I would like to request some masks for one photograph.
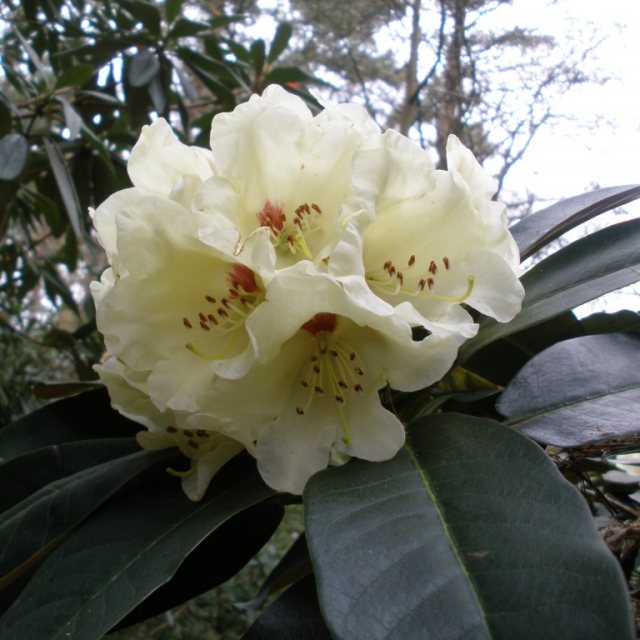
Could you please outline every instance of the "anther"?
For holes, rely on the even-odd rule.
[[[421,291],[424,291],[424,289],[426,285],[427,284],[425,279],[420,279],[418,285]]]
[[[408,261],[408,266],[411,267],[415,262],[415,255],[411,255]]]
[[[314,365],[313,367],[313,371],[316,373],[320,373],[320,367],[318,365]]]
[[[298,406],[297,408],[296,406],[296,413],[299,415],[304,415],[305,412],[304,411],[302,407]]]
[[[364,375],[364,371],[359,367],[357,367],[353,369],[356,373],[356,374],[361,376]]]
[[[437,271],[437,267],[436,263],[432,260],[430,263],[428,270],[432,275],[436,275]]]
[[[429,290],[431,290],[432,289],[434,285],[434,281],[433,278],[428,278],[427,283]]]
[[[218,323],[218,321],[213,314],[208,314],[207,317],[210,321],[217,325]]]
[[[404,277],[402,272],[397,272],[396,276],[397,280],[401,283],[399,284],[402,285],[404,284]]]
[[[336,394],[334,397],[336,401],[336,402],[340,403],[344,403],[344,398],[341,396]]]
[[[188,438],[193,438],[194,436],[194,432],[190,430],[184,430],[183,432],[185,436],[190,437]]]
[[[320,385],[316,385],[314,388],[315,391],[319,394],[324,394],[324,390]]]
[[[201,328],[207,331],[210,331],[210,329],[209,325],[205,322],[200,322],[200,324]]]
[[[188,439],[188,444],[193,448],[197,449],[199,448],[199,444],[194,440],[190,439],[189,441]]]
[[[447,269],[448,270],[450,265],[448,257],[444,256],[442,260],[445,267],[445,269]]]
[[[337,385],[344,389],[347,389],[348,387],[347,383],[343,380],[339,380]]]
[[[201,311],[198,315],[201,322],[206,322],[207,318],[206,317]]]
[[[179,430],[175,427],[173,426],[168,426],[167,425],[166,430],[168,433],[175,433]]]
[[[350,351],[349,357],[351,361],[355,360],[356,356],[356,353],[352,351],[351,353]]]
[[[354,390],[357,392],[361,392],[363,391],[363,387],[359,384],[355,384],[357,385],[354,385]]]
[[[306,388],[309,386],[307,381],[301,379],[300,382],[303,387]]]
[[[206,295],[205,298],[208,302],[215,304],[217,302],[215,298],[209,295]]]
[[[188,318],[184,317],[183,320],[183,325],[188,328],[191,329],[194,327],[192,325]]]
[[[223,317],[228,318],[228,314],[226,310],[222,308],[219,308],[217,311],[218,315],[219,315]]]
[[[320,208],[316,203],[312,203],[311,207],[315,212],[319,214],[321,213],[321,209]]]

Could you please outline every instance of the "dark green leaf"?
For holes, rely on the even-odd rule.
[[[509,323],[501,324],[487,318],[481,321],[478,335],[465,343],[460,351],[460,362],[464,362],[474,353],[486,345],[560,314],[611,291],[635,282],[639,279],[640,253],[640,220],[636,219],[614,225],[598,231],[567,246],[540,262],[523,276],[522,281],[526,292],[521,312]]]
[[[112,501],[99,510],[58,547],[40,567],[19,598],[0,620],[0,635],[31,640],[94,640],[106,632],[155,590],[171,579],[187,556],[214,531],[233,516],[273,495],[254,469],[242,460],[231,464],[216,477],[210,490],[199,503],[190,502],[183,494],[178,480],[165,474],[155,481]]]
[[[182,37],[195,36],[210,28],[209,24],[190,20],[184,17],[180,17],[176,22],[169,32],[168,38],[176,40]]]
[[[172,23],[179,15],[181,11],[183,0],[165,0],[164,6],[165,10],[166,19],[168,23]]]
[[[131,60],[128,72],[128,80],[132,87],[141,87],[147,85],[160,70],[160,64],[157,56],[154,51],[144,50],[136,54]]]
[[[497,405],[498,410],[509,419],[509,423],[526,435],[543,443],[566,447],[578,446],[591,441],[623,436],[640,430],[640,336],[616,333],[581,337],[559,343],[542,352],[529,361],[506,388]]]
[[[239,513],[214,531],[187,556],[169,582],[163,584],[119,623],[116,628],[126,627],[173,608],[219,585],[232,577],[254,556],[271,537],[277,528],[284,513],[284,507],[278,504],[260,504]]]
[[[6,510],[23,500],[36,491],[50,483],[106,461],[141,451],[134,438],[105,438],[52,445],[21,455],[0,466],[0,486],[4,487],[0,495],[0,512]]]
[[[319,607],[314,577],[311,575],[304,578],[292,586],[265,611],[254,623],[244,636],[242,640],[332,640],[331,636],[322,617]]]
[[[636,312],[628,310],[622,310],[614,313],[598,312],[581,319],[580,323],[586,334],[595,334],[625,331],[637,333],[640,333],[640,314]]]
[[[65,87],[80,87],[87,83],[96,73],[96,69],[94,65],[81,63],[73,65],[64,70],[56,79],[55,88],[58,89]]]
[[[265,79],[265,84],[278,84],[285,85],[290,82],[294,83],[311,81],[313,78],[297,67],[287,66],[289,67],[279,67],[269,72]]]
[[[256,74],[260,75],[263,69],[266,57],[266,53],[265,44],[264,40],[258,39],[252,43],[250,50],[251,57],[254,70],[255,70]]]
[[[48,445],[57,445],[76,440],[117,437],[130,438],[142,429],[140,425],[122,416],[111,408],[109,396],[105,389],[101,389],[84,393],[67,399],[52,403],[20,419],[8,426],[0,429],[0,463],[4,463],[13,458]]]
[[[635,637],[623,574],[597,531],[582,497],[560,474],[539,446],[512,430],[494,421],[453,414],[442,414],[418,420],[409,431],[407,445],[393,460],[381,463],[354,462],[319,473],[310,480],[305,493],[306,530],[324,617],[336,640],[464,639],[578,638],[582,640],[631,639]]]
[[[46,138],[43,139],[46,152],[58,189],[66,210],[69,221],[73,230],[77,237],[81,237],[83,233],[81,222],[81,208],[79,198],[67,166],[61,153],[57,145]]]
[[[136,19],[143,23],[144,26],[155,36],[159,35],[160,31],[161,19],[160,12],[153,2],[149,2],[145,0],[120,0],[121,4],[127,8]]]
[[[273,64],[277,59],[281,55],[288,45],[292,32],[292,28],[291,24],[286,22],[278,25],[274,38],[271,44],[267,60],[269,64]]]
[[[13,118],[9,107],[5,101],[3,97],[0,97],[0,136],[4,137],[7,134],[11,132],[12,126],[12,122]]]
[[[95,150],[102,161],[103,165],[107,170],[111,177],[115,177],[115,172],[109,151],[105,146],[101,139],[96,136],[89,126],[83,125],[81,129],[81,133],[84,140]]]
[[[530,256],[560,236],[576,226],[600,214],[630,202],[640,197],[640,185],[628,185],[624,186],[605,188],[563,200],[528,217],[510,228],[520,250],[522,260]]]
[[[152,466],[168,458],[168,451],[156,452],[140,451],[115,460],[111,460],[49,483],[0,515],[0,537],[3,541],[3,552],[0,558],[0,589],[9,584],[51,551],[70,531],[133,478]]]
[[[0,180],[13,180],[21,173],[26,163],[28,154],[28,144],[26,139],[21,133],[10,133],[0,139]]]

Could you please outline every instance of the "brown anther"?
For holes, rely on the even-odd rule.
[[[229,315],[225,309],[221,308],[220,307],[217,311],[218,315],[219,315],[228,319]]]
[[[199,437],[208,437],[208,432],[202,429],[198,429],[197,431],[196,429],[196,435]]]
[[[194,440],[190,439],[189,441],[188,439],[188,444],[193,448],[197,449],[199,448],[199,444]]]
[[[356,353],[352,351],[351,353],[350,351],[349,357],[351,361],[355,360],[356,356]]]
[[[313,371],[316,373],[320,373],[320,367],[318,365],[314,365],[313,367]]]
[[[396,276],[397,280],[401,283],[399,284],[402,285],[404,284],[404,277],[402,272],[397,272]]]
[[[353,369],[355,370],[356,374],[361,376],[364,375],[364,371],[361,368],[357,367]]]
[[[437,271],[437,266],[435,262],[433,261],[431,261],[428,269],[429,273],[433,274],[431,275],[436,275]]]
[[[201,312],[200,311],[198,315],[201,322],[206,322],[207,319],[205,315]]]
[[[393,276],[396,272],[396,270],[394,266],[392,265],[388,270],[388,272],[389,276],[393,277]]]
[[[339,380],[337,385],[344,389],[348,388],[348,387],[347,383],[343,380]]]
[[[443,257],[442,261],[444,265],[447,270],[449,269],[450,263],[448,257],[444,256],[446,257]]]
[[[408,266],[411,267],[415,262],[415,255],[411,255],[408,261]]]
[[[361,392],[363,391],[363,387],[359,384],[355,384],[357,385],[354,385],[354,390],[357,392]]]
[[[316,385],[314,388],[315,392],[319,394],[324,394],[324,390],[320,385]]]
[[[330,352],[332,356],[337,357],[339,356],[338,352],[335,350],[331,350]]]
[[[240,294],[237,288],[231,288],[230,290],[229,288],[229,293],[231,296],[236,298],[240,296]]]
[[[209,295],[206,295],[205,298],[208,302],[215,304],[217,302],[215,298]]]
[[[218,320],[216,318],[213,314],[208,314],[207,316],[208,320],[217,325],[218,324]]]
[[[221,303],[223,305],[227,308],[230,308],[230,303],[228,299],[224,298],[222,298]]]
[[[210,331],[210,329],[209,325],[205,322],[200,322],[200,324],[201,328],[207,331]]]
[[[190,430],[184,430],[183,432],[185,436],[186,436],[189,438],[193,438],[194,436],[194,432]]]
[[[317,362],[318,360],[318,356],[314,355],[311,357],[311,361],[313,362]]]
[[[168,433],[175,433],[179,430],[175,427],[173,426],[168,426],[167,425],[166,430]]]
[[[304,415],[304,411],[302,407],[298,406],[297,408],[296,406],[296,413],[299,415]]]
[[[319,214],[321,213],[321,209],[320,208],[316,203],[312,203],[311,207],[315,212]]]
[[[434,281],[433,278],[428,278],[427,283],[429,290],[431,290],[432,289],[434,285]]]
[[[184,317],[183,320],[183,324],[185,327],[190,329],[194,327],[192,325],[188,318]]]
[[[387,260],[384,264],[382,269],[387,270],[391,268],[392,264],[393,264],[391,260]]]
[[[344,398],[341,396],[336,394],[334,397],[336,401],[336,402],[340,403],[344,403]]]
[[[426,280],[424,279],[420,279],[420,282],[419,280],[418,285],[421,291],[423,291],[426,285]]]
[[[306,388],[309,386],[307,381],[301,379],[300,382],[303,387]]]

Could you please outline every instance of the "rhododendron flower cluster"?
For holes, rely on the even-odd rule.
[[[350,104],[328,105],[315,117],[302,100],[274,85],[231,112],[213,118],[210,151],[181,144],[163,119],[144,128],[127,166],[134,187],[115,193],[93,213],[94,224],[110,265],[92,291],[109,358],[97,368],[117,409],[146,427],[137,437],[144,449],[176,447],[191,460],[191,469],[180,473],[187,496],[198,501],[219,468],[244,448],[255,457],[264,480],[274,489],[301,494],[307,479],[340,454],[374,461],[390,459],[404,443],[404,427],[394,413],[382,405],[379,392],[385,387],[411,392],[436,383],[451,368],[460,345],[477,331],[466,305],[504,322],[518,313],[522,296],[516,246],[507,230],[504,206],[491,200],[496,187],[468,150],[453,136],[447,148],[448,171],[435,170],[427,152],[394,131],[381,132],[362,108]]]

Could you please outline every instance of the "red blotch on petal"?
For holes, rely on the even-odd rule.
[[[315,335],[322,331],[331,332],[335,330],[337,323],[337,315],[332,313],[318,313],[310,320],[303,324],[301,328],[314,335]]]
[[[250,293],[258,291],[259,287],[256,282],[254,272],[246,266],[237,264],[232,266],[228,276],[232,286],[240,286],[245,292]]]

